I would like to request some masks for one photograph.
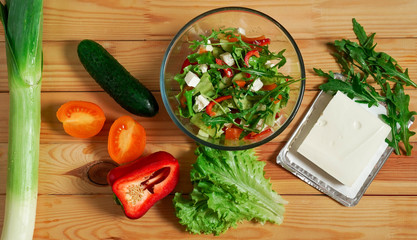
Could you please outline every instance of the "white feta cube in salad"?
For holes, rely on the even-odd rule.
[[[257,124],[255,128],[261,132],[268,126],[265,124],[264,125],[264,120],[262,119],[260,119]]]
[[[227,64],[229,66],[233,66],[235,63],[232,55],[230,54],[232,53],[227,52],[220,54],[220,56],[221,60]]]
[[[200,112],[201,111],[210,103],[204,96],[200,94],[200,95],[197,96],[195,100],[195,106],[194,104],[193,108],[196,112]]]
[[[244,29],[240,27],[237,29],[237,32],[241,35],[246,35],[245,29]]]
[[[205,45],[205,50],[209,52],[213,51],[213,46],[209,44],[211,44],[211,41],[209,40],[207,40],[207,44],[209,45]]]
[[[252,85],[250,89],[250,91],[254,92],[258,91],[263,87],[263,83],[262,82],[260,79],[261,78],[256,78]]]
[[[265,66],[269,68],[271,68],[276,64],[271,61],[269,59],[267,62],[266,60]]]
[[[213,51],[213,46],[209,44],[211,44],[211,41],[209,40],[207,40],[207,45],[201,45],[199,51],[201,53],[205,52],[209,52]]]
[[[191,87],[196,87],[200,81],[200,78],[194,73],[190,71],[190,72],[187,73],[184,80],[185,80],[186,84]]]
[[[207,64],[203,64],[199,65],[199,68],[202,73],[203,73],[207,72],[208,68]]]

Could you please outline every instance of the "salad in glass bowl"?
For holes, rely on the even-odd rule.
[[[208,36],[201,36],[203,40],[197,40],[190,46],[195,52],[187,56],[184,62],[180,73],[175,76],[175,80],[180,84],[181,92],[176,96],[180,104],[178,109],[181,117],[188,118],[195,126],[199,128],[198,135],[202,137],[216,139],[224,141],[247,140],[260,140],[272,134],[275,128],[279,128],[288,117],[287,113],[280,111],[286,104],[289,98],[290,84],[296,81],[290,76],[282,74],[279,70],[287,61],[284,55],[285,49],[276,53],[269,50],[268,46],[271,40],[264,35],[251,38],[246,36],[243,28],[227,28],[214,31]]]
[[[286,31],[278,23],[259,12],[250,9],[240,8],[224,8],[210,11],[194,19],[179,32],[172,42],[165,56],[161,71],[161,90],[163,100],[169,114],[176,124],[186,133],[198,142],[216,148],[228,150],[237,150],[251,148],[262,144],[276,137],[289,123],[295,115],[301,102],[304,89],[304,68],[301,56],[295,43]],[[226,19],[235,18],[242,22],[246,20],[252,23],[258,21],[268,21],[265,27],[272,22],[274,28],[270,28],[260,34],[252,29],[246,34],[245,26],[227,27],[221,26],[207,30],[207,23],[211,23],[210,17],[218,19],[224,19],[218,14],[224,14]],[[286,57],[288,48],[290,57]]]

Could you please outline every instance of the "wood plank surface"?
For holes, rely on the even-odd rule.
[[[417,222],[417,196],[365,196],[355,208],[343,208],[325,196],[297,195],[282,195],[289,203],[286,207],[284,223],[280,226],[267,223],[263,225],[253,222],[243,222],[235,228],[229,229],[226,233],[219,236],[207,235],[192,235],[185,232],[184,227],[178,223],[172,203],[172,197],[167,197],[153,207],[143,218],[136,220],[129,220],[121,214],[120,207],[114,204],[110,195],[85,195],[81,196],[65,195],[40,195],[37,213],[35,239],[49,239],[53,240],[64,239],[172,239],[261,239],[265,240],[282,239],[415,239],[417,231],[413,223]],[[0,204],[4,201],[4,197],[0,196]],[[3,216],[3,212],[0,208],[0,216]]]
[[[382,37],[390,38],[417,37],[417,2],[412,0],[393,1],[387,0],[371,1],[349,0],[334,1],[328,0],[305,0],[297,1],[287,0],[273,1],[267,0],[244,2],[235,0],[227,1],[192,1],[188,0],[180,1],[165,0],[149,1],[117,0],[95,1],[75,0],[71,1],[45,0],[44,7],[44,39],[48,41],[77,40],[88,38],[99,40],[144,40],[157,39],[170,40],[181,27],[194,17],[204,12],[218,7],[235,6],[249,7],[263,12],[273,17],[289,30],[296,39],[310,39],[325,38],[337,36],[350,37],[354,36],[350,30],[352,17],[356,18],[370,29],[377,32]]]
[[[277,0],[243,1],[137,0],[44,0],[44,66],[42,88],[42,113],[39,176],[39,195],[34,239],[116,239],[120,240],[151,239],[417,239],[417,135],[410,137],[414,148],[410,157],[392,154],[374,180],[357,206],[347,209],[276,164],[276,157],[299,123],[319,91],[318,87],[324,80],[313,73],[313,68],[338,71],[338,67],[326,44],[337,39],[346,38],[354,40],[351,20],[354,16],[365,28],[368,33],[376,32],[377,51],[386,52],[395,58],[402,67],[407,68],[411,79],[417,82],[417,1],[411,0],[392,1],[386,0],[361,1],[357,0]],[[79,41],[86,38],[98,41],[136,77],[154,93],[160,106],[160,113],[153,118],[133,117],[145,127],[148,139],[145,154],[161,150],[169,152],[179,159],[181,170],[180,182],[174,191],[188,194],[192,188],[189,178],[190,169],[196,158],[193,152],[196,146],[192,140],[178,129],[169,117],[162,103],[159,85],[159,70],[168,44],[179,29],[192,18],[208,10],[227,6],[243,6],[264,12],[281,23],[293,36],[303,56],[306,72],[306,91],[298,114],[285,131],[274,140],[256,149],[259,159],[266,162],[265,176],[270,179],[274,189],[290,202],[286,207],[285,219],[282,226],[245,222],[221,236],[201,235],[191,235],[178,223],[172,203],[172,194],[158,203],[140,220],[128,220],[113,202],[110,188],[105,181],[105,170],[113,166],[107,151],[107,137],[111,122],[123,115],[131,115],[111,99],[88,74],[79,61],[76,51]],[[96,137],[81,140],[68,136],[63,130],[55,115],[60,105],[71,100],[93,101],[103,108],[107,118],[104,128]],[[4,35],[4,30],[0,29],[0,230],[3,223],[7,168],[8,116],[8,90]],[[417,90],[407,86],[406,92],[411,96],[410,109],[417,110]],[[417,132],[417,127],[415,123],[410,130]]]
[[[39,193],[47,195],[56,194],[72,194],[76,195],[91,194],[110,194],[111,190],[108,186],[95,183],[89,179],[88,171],[93,165],[111,162],[106,143],[59,143],[57,144],[42,144],[40,149],[39,184]],[[414,195],[417,191],[417,161],[410,157],[400,156],[393,154],[380,171],[367,191],[367,195]],[[285,143],[269,143],[255,149],[260,160],[266,162],[265,171],[266,178],[270,178],[274,187],[279,193],[296,195],[311,194],[322,194],[319,191],[295,177],[276,163],[276,157]],[[179,160],[181,167],[180,181],[175,191],[186,193],[191,192],[192,187],[189,177],[191,166],[197,158],[194,152],[197,146],[193,143],[157,143],[147,145],[144,155],[163,150],[169,152]],[[6,179],[6,162],[7,144],[0,144],[0,182],[4,183]],[[6,185],[0,183],[0,194],[4,194]],[[413,156],[417,151],[417,143],[413,143]]]
[[[41,143],[74,142],[106,142],[109,129],[114,120],[123,115],[130,115],[139,121],[145,127],[148,137],[147,141],[151,143],[160,142],[181,143],[190,142],[193,140],[183,133],[171,120],[163,105],[160,93],[158,92],[154,94],[160,106],[160,112],[153,118],[140,117],[131,115],[117,104],[110,96],[103,92],[70,92],[66,94],[59,92],[46,92],[42,94],[42,104]],[[65,134],[63,130],[62,125],[56,118],[56,112],[61,105],[70,100],[78,100],[94,102],[100,106],[105,113],[107,119],[101,132],[96,136],[89,139],[78,139]],[[286,130],[285,130],[276,138],[271,142],[283,142],[287,141],[293,132],[292,128],[298,124],[306,114],[307,110],[317,95],[319,91],[306,91],[300,108],[294,119]],[[8,93],[0,93],[0,102],[5,103],[0,106],[0,123],[5,123],[0,125],[0,143],[4,143],[8,141],[8,128],[7,124],[8,118]],[[411,96],[410,109],[417,109],[417,90],[410,90],[406,92]],[[417,128],[417,124],[413,124],[410,129],[416,132]],[[412,142],[417,141],[417,134],[411,137]]]
[[[79,60],[77,54],[77,46],[80,41],[60,41],[54,42],[48,41],[44,43],[44,67],[42,85],[42,92],[57,91],[63,92],[68,91],[103,91],[100,87],[89,75],[85,70]],[[159,69],[163,60],[163,56],[168,46],[169,41],[99,41],[128,71],[150,89],[153,91],[159,91]],[[335,36],[335,38],[296,40],[302,54],[305,63],[306,77],[306,89],[311,90],[316,88],[325,80],[313,73],[313,68],[321,68],[326,71],[331,70],[337,72],[339,69],[326,44],[342,37],[343,36]],[[417,38],[395,39],[390,39],[378,38],[375,40],[378,44],[376,50],[389,53],[392,57],[396,59],[400,65],[409,70],[410,79],[417,79],[417,61],[415,57],[417,54]],[[0,44],[0,92],[8,92],[6,59],[4,42]]]

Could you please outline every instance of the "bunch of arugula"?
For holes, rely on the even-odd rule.
[[[199,146],[195,152],[198,157],[190,173],[192,182],[195,187],[188,198],[183,197],[180,193],[176,193],[173,200],[177,215],[182,225],[186,225],[189,232],[197,234],[201,233],[218,235],[225,232],[228,228],[236,226],[238,222],[254,220],[263,223],[267,221],[278,224],[283,223],[284,206],[287,202],[278,194],[272,189],[271,184],[264,176],[264,170],[265,162],[258,161],[254,150],[234,151],[226,151],[218,150],[203,146]]]
[[[409,110],[409,106],[410,96],[404,93],[404,86],[410,86],[417,87],[417,85],[409,77],[407,68],[404,72],[395,59],[383,52],[379,52],[375,51],[376,44],[374,42],[375,32],[368,36],[362,26],[353,18],[353,30],[357,38],[359,43],[353,42],[346,39],[336,40],[333,45],[336,51],[333,54],[341,68],[342,78],[331,71],[326,73],[320,69],[313,69],[320,76],[326,77],[328,81],[319,87],[322,91],[341,91],[351,98],[357,98],[356,102],[368,104],[369,107],[381,104],[386,105],[387,110],[387,114],[380,117],[391,127],[391,138],[385,141],[394,149],[396,154],[400,154],[400,148],[399,143],[402,142],[407,155],[411,155],[412,146],[408,140],[415,132],[410,131],[408,127],[409,122],[417,112]],[[375,83],[380,89],[379,91],[374,87]]]

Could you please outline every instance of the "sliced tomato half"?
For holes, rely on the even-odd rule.
[[[93,103],[84,101],[69,101],[61,106],[57,111],[56,115],[59,121],[63,123],[63,127],[65,132],[70,135],[74,137],[83,138],[89,138],[94,136],[98,134],[101,130],[104,124],[106,119],[103,110],[97,105]]]
[[[141,124],[140,124],[130,116],[122,116],[115,121],[112,125],[109,132],[108,143],[108,151],[111,158],[117,163],[122,164],[133,161],[141,156],[144,150],[146,143],[146,135],[145,130]]]

